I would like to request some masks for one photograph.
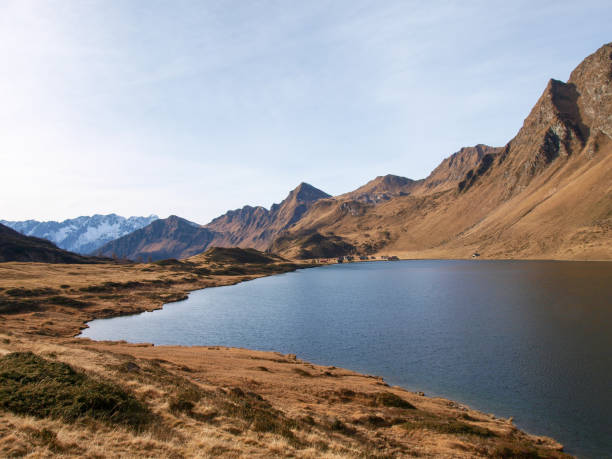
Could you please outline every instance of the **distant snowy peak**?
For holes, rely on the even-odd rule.
[[[52,221],[40,222],[35,220],[17,221],[8,221],[0,220],[1,223],[25,235],[38,237],[52,241],[60,248],[83,254],[95,253],[99,248],[108,242],[140,229],[159,218],[155,215],[144,217],[134,216],[127,218],[115,214],[103,215],[98,214],[91,216],[82,216],[72,219],[68,219],[61,222]]]

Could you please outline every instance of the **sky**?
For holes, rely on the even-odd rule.
[[[279,202],[302,181],[335,195],[353,190],[377,176],[391,173],[416,179],[423,178],[446,157],[463,147],[480,143],[502,146],[515,135],[551,77],[565,81],[581,60],[612,39],[612,4],[607,1],[360,1],[301,1],[1,0],[0,11],[0,220],[61,220],[82,215],[117,213],[121,215],[178,215],[203,224],[230,209]]]

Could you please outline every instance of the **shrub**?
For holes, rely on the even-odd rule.
[[[25,312],[33,311],[39,309],[39,305],[38,302],[30,299],[18,300],[0,298],[0,314],[15,314]]]
[[[542,457],[537,451],[531,449],[523,450],[507,447],[502,447],[504,448],[499,448],[492,453],[491,457],[503,459],[538,459]]]
[[[402,427],[408,430],[423,429],[445,434],[464,435],[473,435],[481,437],[491,437],[495,436],[495,433],[488,429],[481,427],[472,425],[459,421],[452,421],[448,422],[432,420],[427,420],[423,421],[415,421],[402,424]]]
[[[375,428],[382,427],[386,427],[390,425],[390,422],[383,418],[375,415],[368,415],[363,417],[358,420],[360,424],[361,423]]]
[[[155,265],[162,266],[183,266],[182,262],[178,260],[173,258],[168,258],[170,259],[165,259],[154,262]]]
[[[217,269],[211,272],[214,275],[224,275],[228,276],[243,275],[247,273],[247,272],[244,268],[237,266],[230,266],[225,268]]]
[[[46,300],[48,303],[56,305],[73,307],[80,308],[89,305],[89,303],[83,301],[68,297],[62,296],[53,296]]]
[[[383,392],[376,394],[375,399],[376,404],[380,406],[393,407],[401,408],[406,409],[416,409],[415,406],[395,394],[388,392]]]
[[[330,424],[330,429],[333,431],[339,432],[346,435],[352,435],[356,433],[355,429],[348,426],[338,419],[336,419]]]
[[[41,288],[27,289],[20,287],[18,288],[13,288],[8,290],[7,289],[5,293],[10,296],[17,296],[21,297],[25,296],[29,297],[38,296],[49,295],[58,293],[57,289],[47,288]]]
[[[20,415],[30,415],[41,418],[48,417],[61,419],[67,422],[73,422],[81,418],[90,418],[137,429],[144,427],[151,421],[151,413],[145,405],[116,385],[97,381],[83,373],[75,371],[72,367],[64,363],[50,361],[30,352],[10,353],[0,359],[0,408]]]
[[[111,290],[109,287],[100,285],[94,285],[90,286],[84,287],[78,289],[83,292],[98,293],[102,293]]]
[[[265,264],[273,263],[279,259],[279,257],[261,252],[254,249],[228,248],[212,247],[205,252],[204,254],[209,261],[221,263],[242,263]]]
[[[181,392],[175,397],[170,401],[170,410],[175,413],[182,412],[187,413],[191,413],[196,404],[201,398],[201,394],[196,390],[190,390],[188,389]]]

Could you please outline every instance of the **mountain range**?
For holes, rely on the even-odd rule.
[[[93,257],[82,256],[59,248],[54,244],[48,240],[24,235],[4,225],[0,224],[0,262],[12,261],[25,262],[69,263],[94,263],[104,261],[104,260]]]
[[[165,258],[186,258],[214,246],[252,248],[263,250],[267,249],[278,234],[297,223],[316,201],[331,196],[305,183],[301,183],[279,204],[273,204],[269,210],[263,207],[244,206],[240,209],[232,210],[203,226],[199,225],[176,216],[171,216],[166,219],[160,219],[137,231],[105,244],[98,251],[99,255],[137,260],[157,260]]]
[[[99,248],[97,253],[102,256],[129,259],[139,261],[155,261],[170,258],[186,258],[204,251],[208,248],[215,237],[215,233],[197,224],[176,216],[171,216],[165,219],[159,219],[146,226],[131,233],[108,243]]]
[[[588,57],[572,72],[568,81],[550,80],[516,136],[503,146],[494,147],[481,144],[463,148],[446,158],[425,179],[415,180],[395,175],[380,176],[351,192],[334,197],[306,183],[301,184],[282,201],[270,208],[246,206],[230,211],[202,226],[175,216],[150,222],[94,249],[97,254],[139,260],[188,257],[214,246],[252,248],[274,252],[289,258],[314,258],[356,254],[387,254],[418,258],[463,258],[474,256],[499,258],[612,259],[612,43],[604,46]]]
[[[54,221],[38,221],[34,220],[18,221],[10,221],[0,220],[1,224],[8,226],[24,235],[47,239],[63,249],[82,254],[90,254],[95,252],[104,244],[141,228],[158,219],[154,214],[148,217],[132,217],[126,218],[115,214],[103,215],[96,214],[92,216],[82,216],[60,222]]]
[[[394,179],[384,188],[385,178],[378,179],[370,187],[378,195],[397,190],[392,198],[372,204],[361,198],[361,191],[317,202],[299,222],[275,240],[270,249],[288,256],[300,257],[309,255],[308,238],[329,236],[351,245],[356,253],[392,253],[407,257],[468,257],[474,254],[495,258],[611,259],[612,255],[612,44],[607,44],[585,59],[572,73],[567,83],[551,79],[516,136],[501,148],[479,146],[463,149],[447,158],[424,180],[404,183],[400,189]]]

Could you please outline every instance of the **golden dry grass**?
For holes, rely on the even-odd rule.
[[[200,257],[190,266],[149,264],[119,265],[56,265],[25,263],[0,263],[0,302],[23,301],[25,310],[0,314],[0,356],[15,352],[30,351],[46,359],[66,363],[93,378],[113,384],[132,394],[154,413],[150,426],[140,431],[91,419],[74,422],[18,415],[0,410],[0,456],[47,457],[299,457],[303,458],[384,457],[489,457],[521,452],[561,458],[560,445],[549,439],[531,436],[515,428],[509,420],[499,419],[443,399],[422,396],[397,387],[390,387],[379,377],[362,375],[341,368],[316,366],[290,355],[231,348],[136,345],[123,342],[97,342],[72,337],[91,319],[154,309],[197,288],[232,283],[270,273],[269,268],[248,266],[248,274],[232,275],[193,274],[201,268],[226,272],[218,263]],[[77,307],[66,301],[50,301],[56,295],[79,302]],[[293,269],[286,264],[280,270]]]

